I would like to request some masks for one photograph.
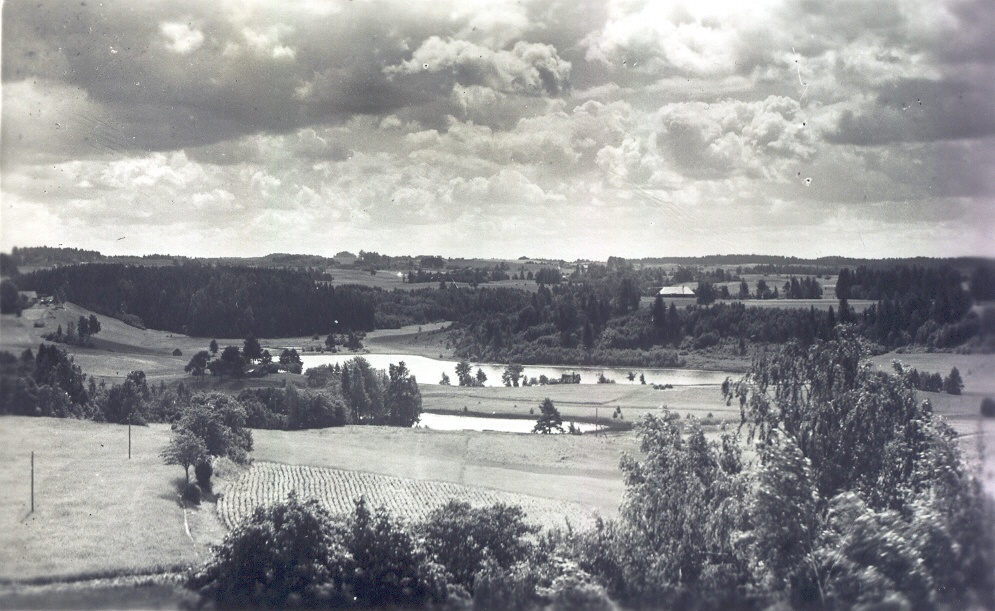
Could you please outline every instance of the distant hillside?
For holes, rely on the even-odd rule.
[[[375,300],[370,289],[359,287],[330,287],[318,284],[306,272],[255,267],[191,264],[164,266],[139,266],[105,262],[62,266],[24,274],[18,280],[19,287],[76,303],[99,313],[117,318],[136,316],[148,327],[198,336],[243,337],[251,333],[264,337],[292,336],[346,330],[373,330],[376,313]]]
[[[99,252],[73,248],[40,246],[42,247],[13,247],[10,256],[13,263],[19,268],[43,268],[63,264],[71,264],[100,261],[106,258]]]
[[[713,255],[694,257],[648,257],[625,260],[631,264],[658,265],[665,264],[709,266],[728,266],[732,265],[751,266],[776,266],[787,267],[794,266],[817,267],[838,272],[841,267],[855,268],[862,266],[872,268],[888,268],[900,265],[906,265],[922,267],[932,267],[951,266],[957,268],[971,268],[984,263],[990,263],[992,259],[976,257],[940,258],[922,257],[871,259],[831,256],[809,259],[786,256],[743,254]]]

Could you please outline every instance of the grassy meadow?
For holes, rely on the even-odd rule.
[[[126,426],[62,419],[0,416],[0,486],[5,492],[0,498],[0,581],[88,575],[105,575],[189,565],[206,559],[211,543],[219,542],[225,532],[211,503],[204,503],[198,508],[184,508],[179,499],[178,485],[183,479],[182,468],[164,465],[158,454],[170,438],[168,425],[132,426],[132,459],[128,459],[128,432]],[[30,511],[30,451],[35,453],[35,512]]]

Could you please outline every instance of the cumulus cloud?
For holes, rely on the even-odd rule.
[[[712,104],[696,103],[675,103],[662,108],[657,112],[661,127],[656,134],[656,143],[669,162],[679,167],[687,176],[712,177],[743,173],[773,180],[783,173],[784,162],[803,160],[813,155],[818,137],[815,126],[808,124],[798,102],[787,97],[771,96],[759,102],[732,101]]]
[[[568,89],[570,63],[560,58],[555,48],[549,45],[519,41],[509,50],[493,50],[466,40],[448,39],[432,36],[421,44],[410,59],[397,66],[388,67],[384,72],[389,75],[415,75],[422,74],[445,77],[447,81],[464,86],[484,86],[503,92],[558,95]]]
[[[165,22],[160,25],[160,31],[166,39],[166,46],[169,50],[179,54],[184,55],[196,50],[203,44],[205,38],[203,32],[187,23],[177,22]]]
[[[308,248],[516,255],[543,244],[554,257],[738,251],[837,254],[840,243],[857,249],[843,254],[936,254],[930,236],[965,235],[944,248],[951,253],[981,245],[992,232],[995,144],[995,21],[983,0],[767,1],[745,3],[716,0],[492,0],[419,3],[382,0],[275,3],[241,0],[133,4],[117,0],[75,5],[44,0],[3,4],[1,149],[4,247],[47,241],[31,218],[41,218],[89,241],[83,245],[113,252],[124,246],[101,241],[108,227],[178,251],[205,254],[255,254],[309,243]],[[903,237],[861,245],[855,227]],[[793,238],[802,227],[816,237],[801,247]]]

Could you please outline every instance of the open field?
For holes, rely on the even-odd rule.
[[[143,370],[150,379],[167,381],[186,376],[182,370],[195,352],[206,349],[210,341],[157,330],[142,330],[110,317],[98,315],[102,330],[94,337],[95,348],[82,348],[75,346],[64,346],[87,375],[93,375],[97,380],[120,381],[132,370]],[[25,348],[36,351],[45,334],[55,332],[60,325],[65,331],[70,321],[76,322],[80,316],[90,317],[91,311],[71,303],[60,306],[37,306],[24,310],[21,317],[6,315],[0,316],[0,348],[19,355]],[[182,356],[171,355],[177,347],[182,351]],[[34,327],[35,322],[42,322],[45,327]]]
[[[392,330],[387,329],[370,332],[363,341],[366,351],[372,353],[389,353],[412,354],[423,356],[430,358],[455,359],[455,351],[448,345],[447,330],[451,323],[442,322],[417,326],[410,326]]]
[[[964,393],[980,393],[995,396],[995,354],[927,353],[906,353],[891,352],[868,359],[884,371],[892,372],[892,362],[897,361],[908,367],[917,369],[921,372],[939,373],[946,378],[953,367],[957,368],[964,383]]]
[[[738,422],[740,417],[738,405],[726,406],[717,386],[688,386],[656,391],[651,386],[625,383],[594,385],[557,385],[511,388],[505,387],[458,387],[421,384],[424,410],[429,412],[527,418],[536,416],[530,413],[531,408],[537,415],[539,403],[545,398],[550,397],[566,423],[571,420],[594,422],[596,415],[602,423],[612,420],[612,412],[621,407],[625,420],[636,421],[646,413],[659,414],[664,406],[683,415],[690,413],[703,419],[711,412],[716,418]]]
[[[466,431],[437,431],[365,426],[348,426],[339,428],[289,432],[277,431],[254,431],[255,448],[252,456],[258,461],[365,472],[423,481],[447,482],[577,504],[603,516],[615,515],[622,497],[623,487],[618,465],[622,452],[638,453],[638,443],[635,434],[602,436],[536,435]]]
[[[127,427],[78,420],[5,416],[0,417],[0,514],[0,580],[124,572],[197,563],[207,557],[210,544],[221,540],[224,530],[211,502],[185,511],[179,500],[177,484],[183,480],[182,468],[164,465],[158,455],[169,438],[169,426],[132,427],[132,460],[127,459]],[[30,452],[35,451],[35,512],[30,512]]]
[[[134,609],[138,610],[167,609],[192,609],[197,600],[197,595],[182,586],[184,573],[168,573],[151,575],[136,575],[39,584],[0,585],[0,608],[29,610],[68,609]]]
[[[423,519],[433,510],[453,499],[467,502],[476,507],[501,503],[520,506],[525,510],[528,520],[542,526],[590,528],[594,522],[594,513],[578,504],[447,482],[411,479],[363,472],[257,461],[231,485],[227,494],[219,501],[218,512],[230,529],[252,514],[257,506],[286,500],[293,490],[303,499],[316,499],[333,514],[347,515],[353,512],[355,501],[363,497],[372,509],[383,507],[396,517],[411,521]]]
[[[183,469],[164,465],[158,455],[170,435],[166,424],[132,428],[133,458],[127,460],[127,427],[86,421],[4,416],[0,420],[0,483],[5,493],[0,499],[0,581],[79,576],[115,576],[132,572],[164,571],[201,562],[207,557],[210,544],[219,542],[226,531],[211,502],[185,511],[176,494]],[[462,497],[520,502],[550,517],[558,506],[562,515],[615,515],[623,490],[618,464],[622,451],[637,452],[635,436],[531,436],[495,433],[447,432],[379,427],[345,427],[336,429],[289,432],[256,430],[253,457],[256,461],[355,471],[360,474],[343,476],[358,481],[366,477],[374,488],[384,483],[368,474],[392,476],[402,487],[452,491]],[[35,511],[30,513],[30,450],[35,453]],[[237,473],[216,475],[216,488],[224,498]]]

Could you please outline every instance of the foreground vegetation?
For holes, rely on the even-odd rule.
[[[710,442],[695,420],[648,417],[641,426],[642,456],[622,460],[627,491],[619,519],[600,522],[593,531],[556,531],[537,536],[516,513],[498,504],[486,511],[456,504],[411,524],[382,511],[373,514],[362,501],[345,518],[332,515],[316,503],[297,499],[256,511],[250,519],[230,533],[212,561],[189,581],[205,600],[223,606],[474,606],[480,608],[610,608],[613,602],[636,608],[763,608],[773,605],[822,608],[888,605],[918,607],[995,605],[995,516],[991,502],[965,468],[950,428],[934,418],[928,402],[919,402],[908,378],[876,372],[861,363],[861,344],[843,327],[832,341],[809,348],[796,345],[758,360],[747,378],[725,388],[729,402],[739,402],[746,423],[745,440],[758,457],[754,465],[744,462],[744,442],[730,432]]]

